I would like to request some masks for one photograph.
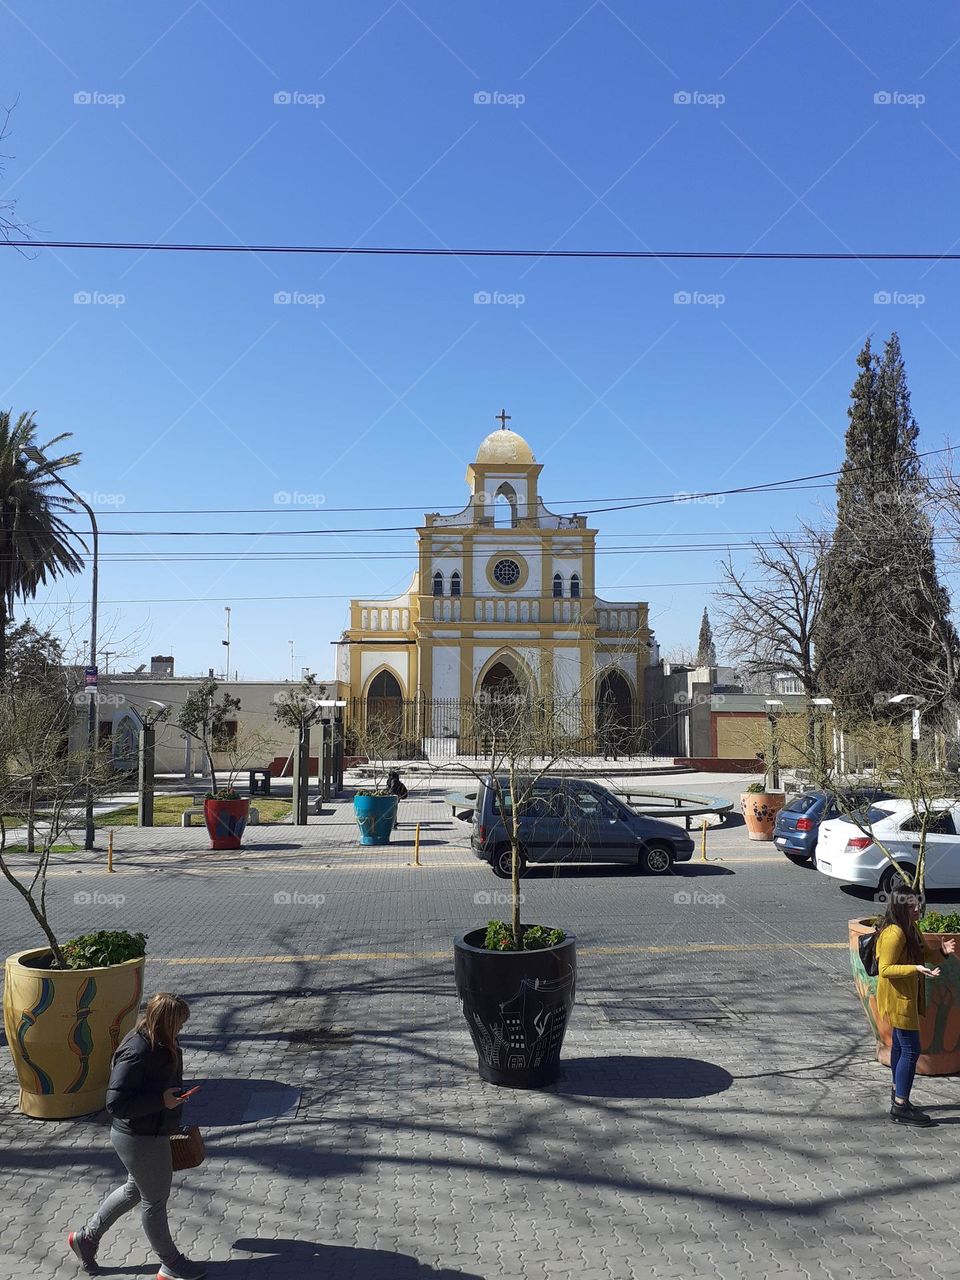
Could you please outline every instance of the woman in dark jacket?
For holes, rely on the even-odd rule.
[[[184,1000],[168,993],[158,993],[150,999],[134,1030],[122,1042],[114,1055],[107,1095],[107,1109],[112,1118],[111,1141],[128,1172],[127,1182],[109,1194],[85,1228],[70,1234],[67,1242],[88,1275],[100,1274],[95,1255],[102,1235],[118,1218],[139,1204],[143,1226],[149,1244],[162,1261],[157,1280],[202,1280],[206,1268],[185,1258],[172,1242],[167,1219],[167,1205],[172,1183],[171,1133],[180,1128],[182,1107],[182,1056],[177,1038],[191,1011]]]

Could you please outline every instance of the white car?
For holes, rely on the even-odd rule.
[[[889,893],[899,878],[882,849],[849,818],[830,819],[820,825],[815,867],[824,874],[847,883]],[[931,803],[927,828],[924,884],[930,889],[960,888],[960,802],[945,800]],[[920,819],[908,800],[886,800],[877,802],[863,814],[861,824],[880,840],[909,877],[915,869],[920,847]]]

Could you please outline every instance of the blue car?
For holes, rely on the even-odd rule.
[[[815,857],[820,823],[840,816],[851,809],[892,798],[891,793],[875,788],[849,788],[842,795],[843,805],[839,804],[837,796],[823,791],[809,791],[794,796],[777,814],[774,827],[774,843],[791,861],[808,862]]]

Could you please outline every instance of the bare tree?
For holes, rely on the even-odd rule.
[[[822,594],[824,560],[831,541],[829,534],[806,526],[800,536],[772,532],[768,540],[752,542],[753,562],[745,572],[735,568],[731,558],[722,567],[723,578],[717,592],[729,653],[748,676],[771,681],[777,674],[796,677],[809,701],[819,693],[819,660],[817,644],[817,626]],[[812,744],[814,735],[813,709],[808,707],[807,722],[808,741]]]
[[[0,199],[0,238],[6,241],[19,240],[30,238],[31,233],[29,229],[18,217],[16,211],[16,200],[7,195]],[[0,148],[9,137],[11,116],[17,105],[16,100],[12,106],[0,106]],[[0,151],[0,178],[4,175],[7,161],[12,157]]]

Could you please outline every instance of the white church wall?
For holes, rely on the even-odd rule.
[[[411,696],[409,681],[409,654],[407,650],[392,650],[379,648],[374,651],[368,651],[362,654],[360,680],[361,686],[365,687],[371,675],[380,668],[386,667],[394,673],[399,680],[405,696]]]
[[[539,539],[515,533],[507,547],[501,539],[478,539],[474,544],[473,567],[473,593],[477,596],[501,596],[505,599],[538,596],[542,594],[542,565],[541,544]],[[523,587],[515,592],[505,592],[491,584],[487,576],[487,567],[491,560],[512,554],[522,557],[528,568],[528,577]]]
[[[582,683],[581,670],[581,657],[579,645],[557,645],[554,650],[554,696],[559,699],[571,697],[578,692]]]
[[[460,672],[459,651],[456,646],[438,645],[433,647],[432,696],[436,699],[456,699],[460,697]]]

